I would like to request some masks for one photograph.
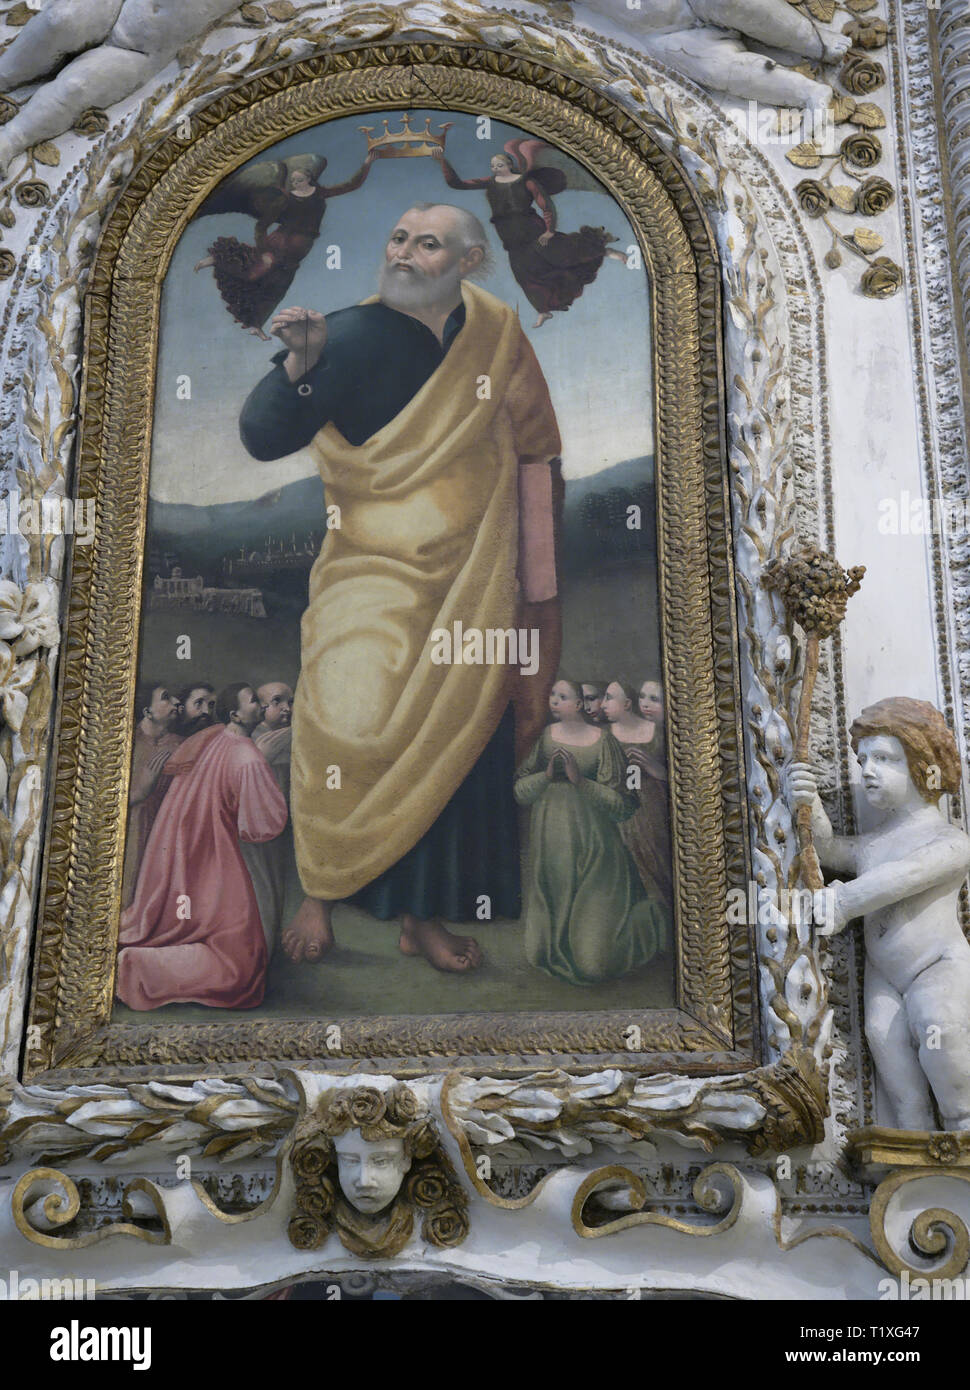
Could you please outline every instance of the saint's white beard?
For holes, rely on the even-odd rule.
[[[446,303],[460,296],[461,276],[457,266],[434,278],[413,267],[410,272],[395,271],[390,264],[386,263],[380,267],[378,292],[381,300],[390,307],[402,311],[431,308],[439,303]]]

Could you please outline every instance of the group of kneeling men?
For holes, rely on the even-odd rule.
[[[142,1010],[177,1001],[229,1007],[253,1007],[262,1001],[270,951],[280,929],[287,868],[293,852],[288,822],[293,693],[285,682],[234,683],[218,691],[205,681],[191,684],[177,694],[162,683],[139,689],[129,796],[129,817],[123,876],[117,995],[128,1006]]]

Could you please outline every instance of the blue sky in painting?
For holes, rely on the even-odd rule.
[[[260,342],[236,325],[225,309],[209,270],[194,274],[192,268],[219,234],[252,242],[253,220],[233,213],[191,221],[172,256],[163,291],[150,492],[157,501],[211,503],[247,500],[314,473],[314,461],[307,451],[269,465],[253,462],[238,440],[238,411],[249,390],[267,369],[277,345]],[[587,477],[619,462],[653,453],[653,412],[650,355],[650,306],[646,273],[609,261],[567,313],[557,314],[538,331],[530,330],[535,314],[511,274],[505,253],[492,233],[496,269],[485,287],[518,310],[547,378],[562,432],[565,477]],[[455,202],[469,208],[488,226],[489,209],[484,193],[449,190],[435,161],[423,158],[378,161],[362,190],[330,201],[318,241],[301,266],[284,302],[330,312],[372,295],[388,231],[404,208],[421,201]],[[286,139],[260,159],[313,151],[328,157],[323,183],[341,182],[356,170],[367,149],[360,125],[380,127],[384,112],[336,120]],[[447,140],[448,157],[463,178],[488,175],[490,157],[521,131],[493,120],[489,140],[477,139],[475,115],[420,110],[412,115],[412,127],[422,128],[428,115],[434,131],[445,119],[454,123]],[[556,197],[559,230],[570,232],[585,224],[607,227],[624,251],[636,238],[620,207],[607,195],[569,189]],[[341,269],[326,269],[326,247],[340,246]],[[191,398],[179,399],[178,379],[189,377]],[[388,112],[392,131],[398,129],[401,112]]]

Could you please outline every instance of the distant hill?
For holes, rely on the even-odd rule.
[[[252,548],[263,544],[268,536],[289,539],[295,534],[300,541],[312,531],[321,532],[324,527],[324,490],[320,477],[313,477],[273,490],[253,500],[206,506],[150,502],[148,521],[154,544],[165,549],[176,549],[186,546],[211,552],[216,559],[241,547]]]
[[[603,568],[637,559],[654,563],[656,555],[654,464],[653,457],[642,457],[619,464],[588,477],[567,481],[563,531],[563,563],[567,574],[583,574],[594,568]],[[639,528],[630,525],[631,520],[639,520]],[[639,514],[630,512],[633,507],[639,508]]]
[[[179,564],[185,573],[202,573],[209,583],[221,583],[223,558],[266,548],[267,542],[302,548],[310,537],[322,537],[326,513],[322,481],[316,477],[289,484],[253,500],[205,506],[151,502],[149,508],[150,555],[145,579],[150,581],[159,569],[167,571],[168,563]],[[567,481],[564,517],[564,559],[568,571],[585,571],[592,563],[604,563],[634,555],[655,554],[653,459],[646,457],[623,462],[590,476]],[[641,506],[643,528],[637,532],[626,527],[628,506]]]

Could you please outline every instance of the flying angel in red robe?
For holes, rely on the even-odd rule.
[[[354,191],[362,185],[369,174],[374,155],[370,153],[356,174],[346,182],[324,187],[317,182],[328,162],[322,155],[304,154],[283,159],[259,161],[224,180],[202,204],[196,217],[238,212],[255,218],[254,245],[242,242],[233,236],[218,237],[208,249],[208,255],[196,264],[195,271],[212,266],[217,286],[233,318],[253,334],[268,342],[263,326],[289,289],[297,270],[318,237],[328,199]]]
[[[462,180],[444,156],[440,155],[444,179],[450,187],[462,190],[483,189],[492,212],[491,221],[508,255],[512,274],[537,312],[534,328],[542,326],[557,311],[565,311],[593,280],[607,257],[627,264],[626,255],[607,246],[617,239],[601,227],[582,226],[577,233],[558,232],[556,212],[551,196],[569,188],[605,193],[604,188],[571,161],[561,161],[558,152],[540,140],[517,138],[505,143],[505,153],[492,156],[490,177]]]

